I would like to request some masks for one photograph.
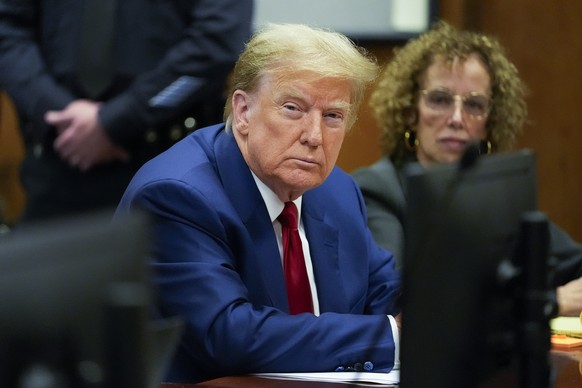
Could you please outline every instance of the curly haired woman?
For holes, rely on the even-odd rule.
[[[520,134],[527,115],[527,107],[525,101],[526,88],[516,68],[507,57],[506,51],[497,40],[484,34],[458,30],[443,22],[438,22],[428,31],[395,50],[394,56],[384,69],[369,101],[380,130],[380,140],[384,156],[373,165],[356,170],[353,174],[363,193],[368,211],[368,224],[377,242],[394,253],[401,264],[404,253],[404,213],[406,206],[406,195],[402,185],[402,169],[407,162],[416,161],[425,167],[438,163],[457,163],[469,145],[478,145],[481,153],[491,153],[511,150]],[[555,225],[551,224],[552,254],[559,258],[560,267],[554,283],[560,285],[582,274],[582,248]],[[560,304],[561,313],[579,313],[582,308],[582,292],[577,302],[569,308],[565,303]],[[558,298],[565,293],[559,289]]]

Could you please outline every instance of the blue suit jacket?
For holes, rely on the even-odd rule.
[[[118,213],[125,213],[134,208],[144,208],[155,215],[152,265],[156,284],[159,288],[159,309],[164,316],[182,315],[187,323],[184,335],[170,368],[166,381],[193,382],[225,375],[258,372],[330,371],[359,362],[372,361],[375,370],[391,370],[394,360],[394,343],[387,314],[398,314],[397,300],[400,290],[400,277],[394,269],[394,256],[375,244],[366,224],[365,206],[357,185],[349,175],[336,168],[322,185],[305,193],[303,197],[302,216],[310,247],[321,312],[319,317],[309,314],[289,315],[283,272],[276,237],[265,204],[231,133],[226,133],[222,124],[199,130],[145,165],[132,180],[118,208]]]

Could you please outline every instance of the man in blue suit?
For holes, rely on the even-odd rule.
[[[377,64],[342,35],[299,25],[272,25],[256,33],[235,65],[232,89],[225,110],[226,123],[200,129],[142,167],[129,186],[119,206],[118,215],[137,209],[145,209],[154,216],[152,263],[155,282],[159,290],[159,312],[165,316],[182,315],[187,325],[166,379],[173,382],[194,382],[226,375],[262,372],[296,372],[350,370],[390,371],[398,364],[398,340],[400,279],[391,254],[376,245],[366,225],[366,209],[360,192],[352,178],[335,166],[344,137],[353,123],[365,89],[377,73]],[[282,224],[276,219],[289,201],[299,209],[299,234],[302,242],[311,306],[309,311],[291,315],[283,264]]]

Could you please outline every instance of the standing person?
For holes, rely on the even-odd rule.
[[[200,129],[142,167],[131,182],[118,208],[119,215],[141,208],[153,215],[154,242],[152,264],[155,282],[159,290],[159,310],[163,316],[181,315],[186,322],[184,334],[166,381],[193,382],[228,375],[261,372],[296,372],[349,370],[390,371],[398,361],[398,315],[399,275],[394,269],[393,255],[376,245],[366,225],[365,206],[354,179],[335,165],[344,137],[352,125],[365,88],[377,75],[377,64],[341,34],[292,24],[267,26],[252,38],[234,68],[233,85],[225,111],[226,123]],[[296,208],[296,224],[289,226],[279,215]],[[292,238],[301,245],[299,259],[289,253]],[[289,227],[297,233],[288,238]]]
[[[0,84],[16,104],[27,153],[21,167],[21,179],[26,192],[27,202],[22,222],[115,206],[132,176],[143,163],[195,128],[221,120],[226,79],[250,34],[253,0],[199,0],[143,1],[139,0],[23,1],[0,0]]]
[[[502,46],[493,38],[482,34],[459,31],[441,21],[429,31],[400,48],[384,70],[371,96],[370,104],[381,131],[381,140],[384,156],[373,165],[353,171],[353,175],[362,190],[368,211],[368,224],[378,244],[392,251],[400,264],[404,254],[404,213],[406,206],[406,194],[402,185],[404,164],[415,161],[426,167],[439,163],[454,163],[460,159],[468,145],[479,143],[482,153],[489,153],[510,150],[520,133],[527,114],[524,85],[515,66],[509,61]],[[558,259],[559,265],[554,284],[559,285],[582,275],[582,248],[562,230],[551,223],[551,253]],[[580,314],[582,305],[573,308],[572,304],[582,296],[567,295],[582,289],[574,285],[559,289],[558,297],[561,313]]]

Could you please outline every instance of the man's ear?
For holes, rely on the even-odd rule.
[[[249,124],[249,115],[250,109],[251,99],[250,95],[245,92],[241,90],[236,90],[233,94],[232,102],[233,110],[233,119],[232,126],[233,130],[243,135],[247,135]]]

